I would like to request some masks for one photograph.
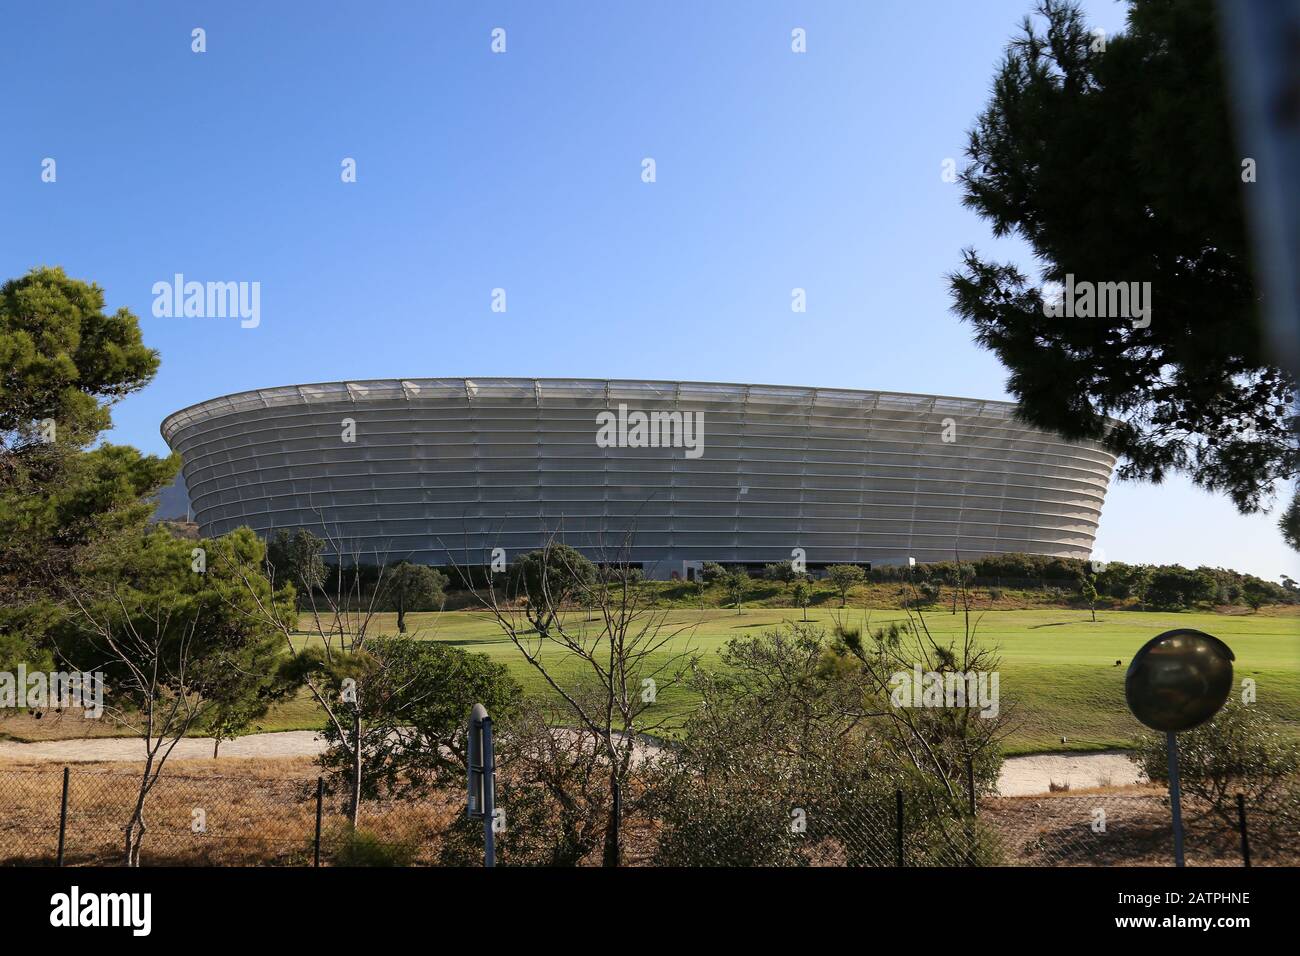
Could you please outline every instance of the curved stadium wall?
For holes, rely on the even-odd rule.
[[[790,559],[793,548],[803,548],[809,566],[926,562],[1012,552],[1087,558],[1091,550],[1115,457],[1094,441],[1067,441],[1017,422],[1010,403],[872,391],[682,382],[533,379],[413,379],[284,386],[215,398],[174,413],[162,423],[162,436],[183,458],[183,473],[201,531],[213,537],[245,524],[264,536],[280,529],[305,528],[346,546],[339,549],[368,561],[487,564],[493,547],[510,557],[543,546],[553,535],[598,561],[614,552],[660,578],[703,561],[753,565]],[[597,440],[599,415],[627,411],[701,413],[703,446],[697,451],[676,447],[603,447]],[[354,423],[354,441],[344,441],[346,419]]]

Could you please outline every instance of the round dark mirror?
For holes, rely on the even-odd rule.
[[[1225,703],[1233,684],[1233,653],[1221,640],[1194,629],[1175,629],[1161,634],[1146,643],[1135,655],[1126,673],[1125,688],[1127,704],[1137,719],[1150,728],[1165,732],[1179,732],[1198,726],[1213,717]]]

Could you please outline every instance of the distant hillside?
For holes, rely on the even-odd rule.
[[[178,473],[173,483],[160,490],[156,495],[157,505],[151,520],[156,522],[173,520],[187,522],[192,518],[189,494],[182,475]]]
[[[199,526],[195,523],[178,520],[170,520],[164,519],[156,523],[169,530],[177,537],[190,540],[200,540]]]

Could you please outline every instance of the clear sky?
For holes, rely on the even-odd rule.
[[[1033,266],[1021,243],[995,240],[940,174],[945,158],[961,160],[966,131],[986,100],[995,64],[1032,0],[780,2],[774,0],[445,2],[42,2],[10,7],[0,39],[0,211],[0,277],[52,263],[104,287],[110,308],[130,307],[163,363],[155,382],[117,407],[111,440],[163,453],[157,424],[170,411],[222,393],[295,382],[405,376],[553,376],[688,379],[850,387],[1005,399],[1005,372],[949,310],[946,279],[965,245]],[[1231,566],[1270,577],[1298,571],[1270,516],[1238,517],[1230,504],[1176,479],[1159,486],[1113,484],[1098,541],[1108,559]],[[239,319],[153,317],[153,286],[178,272],[193,280],[260,282],[260,325],[241,329]],[[1086,3],[1099,28],[1122,28],[1123,4]],[[791,313],[791,289],[806,289],[807,314]],[[806,29],[807,53],[791,52],[792,29]],[[492,312],[492,289],[506,289],[507,312]],[[207,52],[191,52],[193,28],[205,29]],[[357,182],[341,182],[343,159],[356,160]],[[493,54],[491,32],[505,29],[506,53]],[[56,182],[41,182],[43,159],[55,159]],[[656,182],[641,181],[645,157],[656,161]]]

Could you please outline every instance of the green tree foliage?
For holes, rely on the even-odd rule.
[[[852,588],[861,584],[866,580],[866,572],[861,567],[854,565],[834,565],[827,569],[827,574],[830,580],[840,595],[841,607],[846,605],[848,593]]]
[[[966,249],[964,268],[950,279],[955,310],[1010,371],[1008,385],[1028,423],[1074,438],[1100,439],[1121,457],[1119,476],[1159,482],[1170,471],[1182,471],[1206,489],[1226,493],[1243,513],[1269,506],[1275,483],[1300,471],[1290,400],[1295,384],[1266,354],[1243,214],[1242,152],[1233,142],[1213,0],[1130,0],[1127,29],[1106,38],[1103,51],[1074,3],[1046,0],[1037,7],[1046,28],[1027,20],[994,78],[992,99],[969,135],[969,163],[962,176],[965,204],[991,223],[994,236],[1019,235],[1043,265],[1041,281],[1150,282],[1152,311],[1148,328],[1124,318],[1068,318],[1046,315],[1040,290],[1014,266],[989,262]]]
[[[385,842],[374,832],[364,829],[354,828],[346,824],[334,828],[322,836],[322,842],[332,849],[332,864],[341,867],[407,867],[415,864],[415,846],[409,844]]]
[[[918,767],[892,739],[886,693],[855,659],[835,653],[816,626],[796,624],[731,641],[722,653],[722,667],[696,673],[693,684],[702,702],[684,728],[681,744],[664,756],[652,781],[659,832],[657,864],[729,866],[839,864],[889,866],[896,861],[893,833],[895,792],[904,790],[908,819],[908,862],[995,862],[996,852],[979,825],[953,811],[953,802],[939,792],[933,775]]]
[[[1080,593],[1084,600],[1088,605],[1091,612],[1092,621],[1096,622],[1096,604],[1099,598],[1099,594],[1093,576],[1085,574],[1080,577]]]
[[[745,568],[737,567],[727,571],[721,580],[724,590],[736,607],[738,615],[741,611],[743,602],[752,585],[752,581]]]
[[[1141,604],[1147,603],[1147,590],[1154,575],[1164,574],[1181,579],[1192,573],[1203,579],[1198,585],[1177,588],[1185,594],[1170,607],[1215,601],[1226,604],[1241,604],[1247,583],[1265,595],[1264,603],[1293,604],[1300,600],[1300,590],[1229,569],[1201,567],[1192,572],[1177,565],[1133,565],[1113,560],[1095,573],[1094,582],[1099,595],[1122,600],[1135,599]],[[1055,589],[1077,587],[1081,578],[1093,574],[1088,561],[1020,554],[1001,554],[961,562],[962,581],[967,585],[1008,586]],[[913,567],[881,566],[867,573],[868,580],[883,582],[916,582],[917,590],[926,590],[922,585],[953,582],[957,565],[953,562],[936,562]],[[937,599],[938,591],[927,592],[927,600]]]
[[[997,580],[1006,583],[1022,582],[1035,586],[1041,582],[1058,582],[1063,585],[1073,582],[1086,567],[1086,562],[1079,559],[1017,553],[1006,553],[986,556],[969,560],[920,563],[913,567],[905,565],[883,565],[871,568],[866,579],[877,582],[906,582],[933,581],[950,584],[960,574],[965,582]]]
[[[642,568],[628,564],[614,563],[599,568],[599,578],[602,583],[619,586],[626,585],[630,587],[638,585],[645,581],[645,574]]]
[[[337,654],[328,663],[318,651],[303,651],[295,661],[296,668],[313,671],[341,698],[347,679],[354,680],[363,730],[361,740],[361,795],[368,799],[464,780],[466,745],[466,724],[472,704],[483,703],[498,724],[507,723],[519,710],[523,691],[504,665],[485,656],[437,642],[395,637],[369,641],[361,652]],[[328,746],[320,761],[338,788],[350,790],[354,763],[351,740],[344,741],[335,723],[327,722],[322,732]]]
[[[6,437],[6,448],[12,451],[15,438],[21,443],[32,440],[31,426],[42,419],[53,419],[65,435],[58,441],[84,446],[112,424],[108,405],[147,384],[158,367],[157,353],[143,346],[137,318],[125,308],[105,315],[103,292],[98,286],[70,278],[59,268],[36,268],[22,278],[8,281],[0,289],[0,366],[7,371],[0,385],[0,430]]]
[[[707,584],[712,584],[722,579],[726,575],[726,570],[724,566],[716,562],[705,561],[701,567],[701,574],[703,581]]]
[[[681,745],[667,754],[654,788],[659,798],[655,808],[662,825],[656,853],[660,865],[758,866],[807,864],[809,845],[828,835],[822,828],[836,823],[852,827],[855,815],[845,812],[854,804],[887,806],[885,778],[870,795],[861,785],[875,763],[864,738],[856,733],[870,691],[860,674],[828,672],[824,666],[825,648],[819,628],[796,625],[730,641],[722,653],[721,667],[697,673],[692,683],[702,703],[686,724]],[[801,832],[791,814],[801,809],[813,833]]]
[[[195,542],[178,539],[162,529],[120,542],[97,566],[82,571],[78,612],[63,617],[52,632],[59,655],[77,668],[104,670],[111,703],[128,715],[146,707],[145,694],[166,702],[183,694],[198,721],[221,706],[239,710],[251,719],[261,716],[278,689],[275,678],[281,649],[277,633],[258,614],[258,601],[287,614],[283,596],[273,595],[269,581],[234,571],[239,565],[257,567],[264,558],[264,546],[254,533],[243,527],[220,539]],[[153,682],[144,682],[137,670],[155,668]],[[201,550],[205,570],[195,571]],[[226,721],[227,730],[242,729]]]
[[[1145,566],[1130,565],[1120,562],[1109,562],[1096,575],[1096,586],[1099,592],[1108,596],[1120,599],[1134,597],[1144,600],[1147,585],[1150,577],[1150,569]]]
[[[267,608],[284,615],[291,610],[276,599],[265,576],[242,574],[242,565],[262,566],[264,546],[250,530],[242,528],[222,539],[197,543],[176,538],[161,528],[149,534],[124,538],[105,551],[94,565],[81,568],[66,614],[51,626],[51,639],[60,660],[71,669],[98,672],[105,682],[105,708],[110,717],[136,735],[144,746],[144,760],[139,766],[132,812],[123,830],[126,864],[138,865],[147,825],[145,808],[173,747],[187,732],[208,725],[222,735],[234,735],[248,721],[264,713],[271,701],[289,689],[278,673],[279,632],[262,617]]]
[[[1300,490],[1297,490],[1292,499],[1282,514],[1279,523],[1284,539],[1293,550],[1300,551]]]
[[[932,581],[922,581],[916,585],[915,592],[914,603],[918,606],[927,606],[935,603],[938,599],[940,595],[940,585]]]
[[[520,713],[497,727],[497,761],[502,770],[497,779],[497,806],[507,809],[508,824],[497,836],[496,848],[500,865],[575,866],[591,860],[604,841],[612,806],[607,765],[597,757],[600,744],[595,734],[572,726],[572,716],[535,700],[526,700]],[[460,814],[444,836],[439,858],[444,865],[481,865],[483,853],[482,821]],[[630,784],[622,790],[626,801],[635,785]]]
[[[94,553],[122,535],[140,532],[152,508],[143,498],[166,483],[177,470],[179,459],[144,456],[130,447],[103,445],[87,450],[101,432],[111,425],[111,405],[147,384],[157,369],[158,355],[143,345],[136,317],[124,308],[107,315],[100,287],[70,278],[59,268],[39,268],[0,287],[0,445],[0,657],[33,661],[43,653],[38,643],[59,618],[57,607],[72,582],[78,565],[90,561]]]
[[[433,567],[402,561],[387,571],[383,578],[387,607],[396,612],[398,633],[406,633],[406,612],[411,612],[439,610],[445,602],[445,590],[448,584],[448,578]]]
[[[579,600],[598,580],[597,566],[571,546],[552,542],[544,548],[522,555],[511,564],[509,574],[509,586],[511,594],[523,594],[527,599],[531,619],[540,632],[545,633],[554,622],[555,617],[564,605]]]
[[[1009,728],[1012,703],[993,690],[992,675],[999,673],[1001,660],[996,648],[978,643],[969,618],[959,640],[942,641],[931,632],[923,614],[916,613],[907,620],[869,630],[865,640],[860,629],[840,624],[836,629],[837,668],[842,669],[855,659],[861,664],[876,694],[891,701],[883,733],[900,755],[907,755],[916,769],[938,786],[950,809],[960,805],[966,792],[968,767],[978,794],[994,794],[1002,760],[1000,743]],[[986,675],[995,710],[985,711],[973,697],[940,706],[914,707],[894,702],[899,676],[911,673],[916,666],[925,674],[938,675],[946,684],[950,677],[970,691],[969,682],[958,680],[959,675]]]
[[[792,589],[792,599],[796,607],[802,609],[803,613],[803,621],[807,623],[807,609],[811,601],[811,588],[806,578],[801,576],[795,583]]]
[[[1257,706],[1241,704],[1234,696],[1210,722],[1178,734],[1179,778],[1184,792],[1205,801],[1213,813],[1230,823],[1236,822],[1235,794],[1244,793],[1253,811],[1266,809],[1270,799],[1280,794],[1290,778],[1300,770],[1300,746]],[[1139,739],[1138,763],[1153,782],[1168,782],[1168,756],[1166,734],[1148,734]]]
[[[763,569],[763,578],[770,581],[782,583],[792,583],[798,575],[791,561],[785,561],[766,564]]]
[[[1152,607],[1166,609],[1181,609],[1211,602],[1217,594],[1214,579],[1202,569],[1191,570],[1175,565],[1156,568],[1151,575],[1145,593],[1145,602]]]
[[[301,610],[304,599],[323,584],[326,573],[326,566],[322,556],[326,543],[308,530],[299,528],[291,532],[281,528],[268,543],[266,559],[271,571],[271,578],[277,588],[287,583],[293,586],[295,594],[295,609]]]
[[[1268,602],[1269,596],[1267,589],[1262,586],[1262,582],[1251,580],[1246,582],[1241,591],[1241,597],[1250,608],[1256,611]]]

